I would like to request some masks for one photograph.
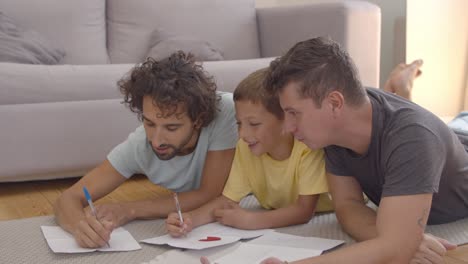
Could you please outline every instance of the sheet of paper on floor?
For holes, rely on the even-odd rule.
[[[327,239],[315,237],[306,237],[287,234],[274,231],[275,232],[270,232],[247,243],[266,245],[281,246],[285,246],[297,248],[304,248],[317,250],[324,251],[329,250],[343,244],[344,242],[343,240],[339,240]]]
[[[236,242],[242,239],[248,239],[258,237],[273,231],[272,229],[250,230],[243,230],[222,225],[218,223],[211,223],[196,228],[194,229],[184,237],[174,238],[169,235],[165,235],[148,239],[141,240],[141,242],[160,245],[167,244],[174,247],[189,249],[202,249],[220,246]],[[209,236],[213,236],[221,238],[219,241],[201,241]]]
[[[214,263],[225,264],[236,263],[255,264],[264,259],[270,257],[278,257],[284,260],[291,261],[320,255],[323,251],[331,249],[345,242],[341,240],[335,240],[312,237],[306,237],[290,235],[277,232],[268,232],[262,236],[253,240],[246,242],[238,242],[233,244],[212,248],[200,250],[172,250],[158,256],[149,262],[144,263],[148,264],[179,263],[190,264],[200,264],[199,260],[201,256],[206,256]]]
[[[73,236],[58,226],[41,226],[42,231],[45,238],[49,246],[53,252],[58,253],[79,253],[99,251],[129,251],[141,249],[141,247],[139,244],[128,231],[121,227],[116,229],[111,233],[111,237],[109,241],[110,248],[106,246],[97,249],[83,248],[78,245]]]

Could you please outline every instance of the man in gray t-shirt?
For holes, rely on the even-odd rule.
[[[293,133],[295,137],[312,149],[325,149],[329,188],[338,220],[346,232],[360,242],[315,258],[306,259],[300,263],[345,263],[349,264],[400,263],[442,263],[444,254],[450,245],[444,241],[424,234],[426,223],[443,223],[468,217],[468,157],[459,139],[446,125],[430,112],[408,101],[377,89],[365,89],[362,85],[352,59],[335,41],[319,37],[299,42],[284,55],[272,62],[265,83],[267,89],[278,95],[285,114],[286,131]],[[379,207],[377,211],[367,207],[362,194],[363,190]],[[281,263],[277,258],[267,263]]]
[[[158,61],[149,58],[145,62],[134,67],[131,72],[118,83],[120,89],[124,96],[124,101],[141,119],[144,124],[130,134],[127,140],[115,147],[109,154],[104,162],[87,174],[74,185],[63,193],[56,202],[55,211],[57,222],[66,230],[72,234],[80,246],[93,248],[103,246],[109,241],[112,230],[134,219],[142,219],[165,218],[171,212],[176,211],[173,196],[158,197],[148,200],[121,203],[105,204],[97,206],[97,217],[92,216],[84,207],[87,203],[83,193],[83,187],[87,187],[93,199],[97,200],[111,192],[134,174],[144,174],[153,182],[179,193],[180,204],[183,211],[192,210],[220,195],[229,174],[237,138],[234,104],[231,93],[216,93],[216,86],[211,77],[207,76],[200,65],[196,64],[193,57],[182,52],[178,52],[165,59]]]
[[[356,179],[369,199],[378,205],[383,197],[429,193],[433,193],[432,204],[428,220],[428,224],[440,224],[450,222],[468,217],[468,154],[455,133],[435,115],[415,104],[404,99],[397,95],[390,94],[378,89],[368,88],[367,93],[372,105],[372,128],[370,144],[366,153],[360,156],[348,149],[336,146],[325,147],[327,171],[337,176],[351,176]]]

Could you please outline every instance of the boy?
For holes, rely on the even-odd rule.
[[[197,209],[183,214],[184,222],[182,227],[177,213],[170,214],[167,219],[166,226],[169,233],[174,237],[178,237],[190,231],[197,226],[216,221],[226,225],[242,229],[253,229],[272,228],[305,223],[309,221],[315,211],[325,211],[332,210],[331,203],[328,198],[323,154],[322,150],[313,151],[302,143],[294,139],[292,134],[283,132],[283,121],[284,115],[277,98],[266,93],[262,85],[267,69],[261,69],[251,74],[238,85],[233,96],[235,104],[237,125],[240,139],[237,144],[236,151],[230,174],[222,195]],[[240,208],[238,204],[242,198],[252,192],[264,208],[273,210],[267,211],[252,211]]]

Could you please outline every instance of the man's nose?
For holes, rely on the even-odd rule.
[[[152,144],[153,148],[159,147],[160,146],[164,144],[167,144],[166,139],[164,135],[164,134],[159,131],[155,130],[152,134],[150,139],[151,139]]]

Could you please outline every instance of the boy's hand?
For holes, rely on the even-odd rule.
[[[242,229],[251,229],[253,219],[251,219],[251,213],[248,211],[242,208],[236,203],[230,202],[225,205],[223,209],[218,209],[214,210],[214,214],[216,221],[224,225]]]
[[[409,264],[423,263],[440,264],[444,264],[443,256],[446,256],[447,250],[451,250],[456,248],[457,246],[453,244],[442,238],[436,237],[430,234],[425,234],[418,250]]]
[[[167,233],[171,235],[173,237],[179,237],[183,236],[192,231],[193,227],[193,223],[190,214],[185,214],[187,213],[182,214],[182,217],[184,222],[183,225],[180,221],[179,216],[177,213],[173,213],[169,214],[166,220],[166,227]]]

